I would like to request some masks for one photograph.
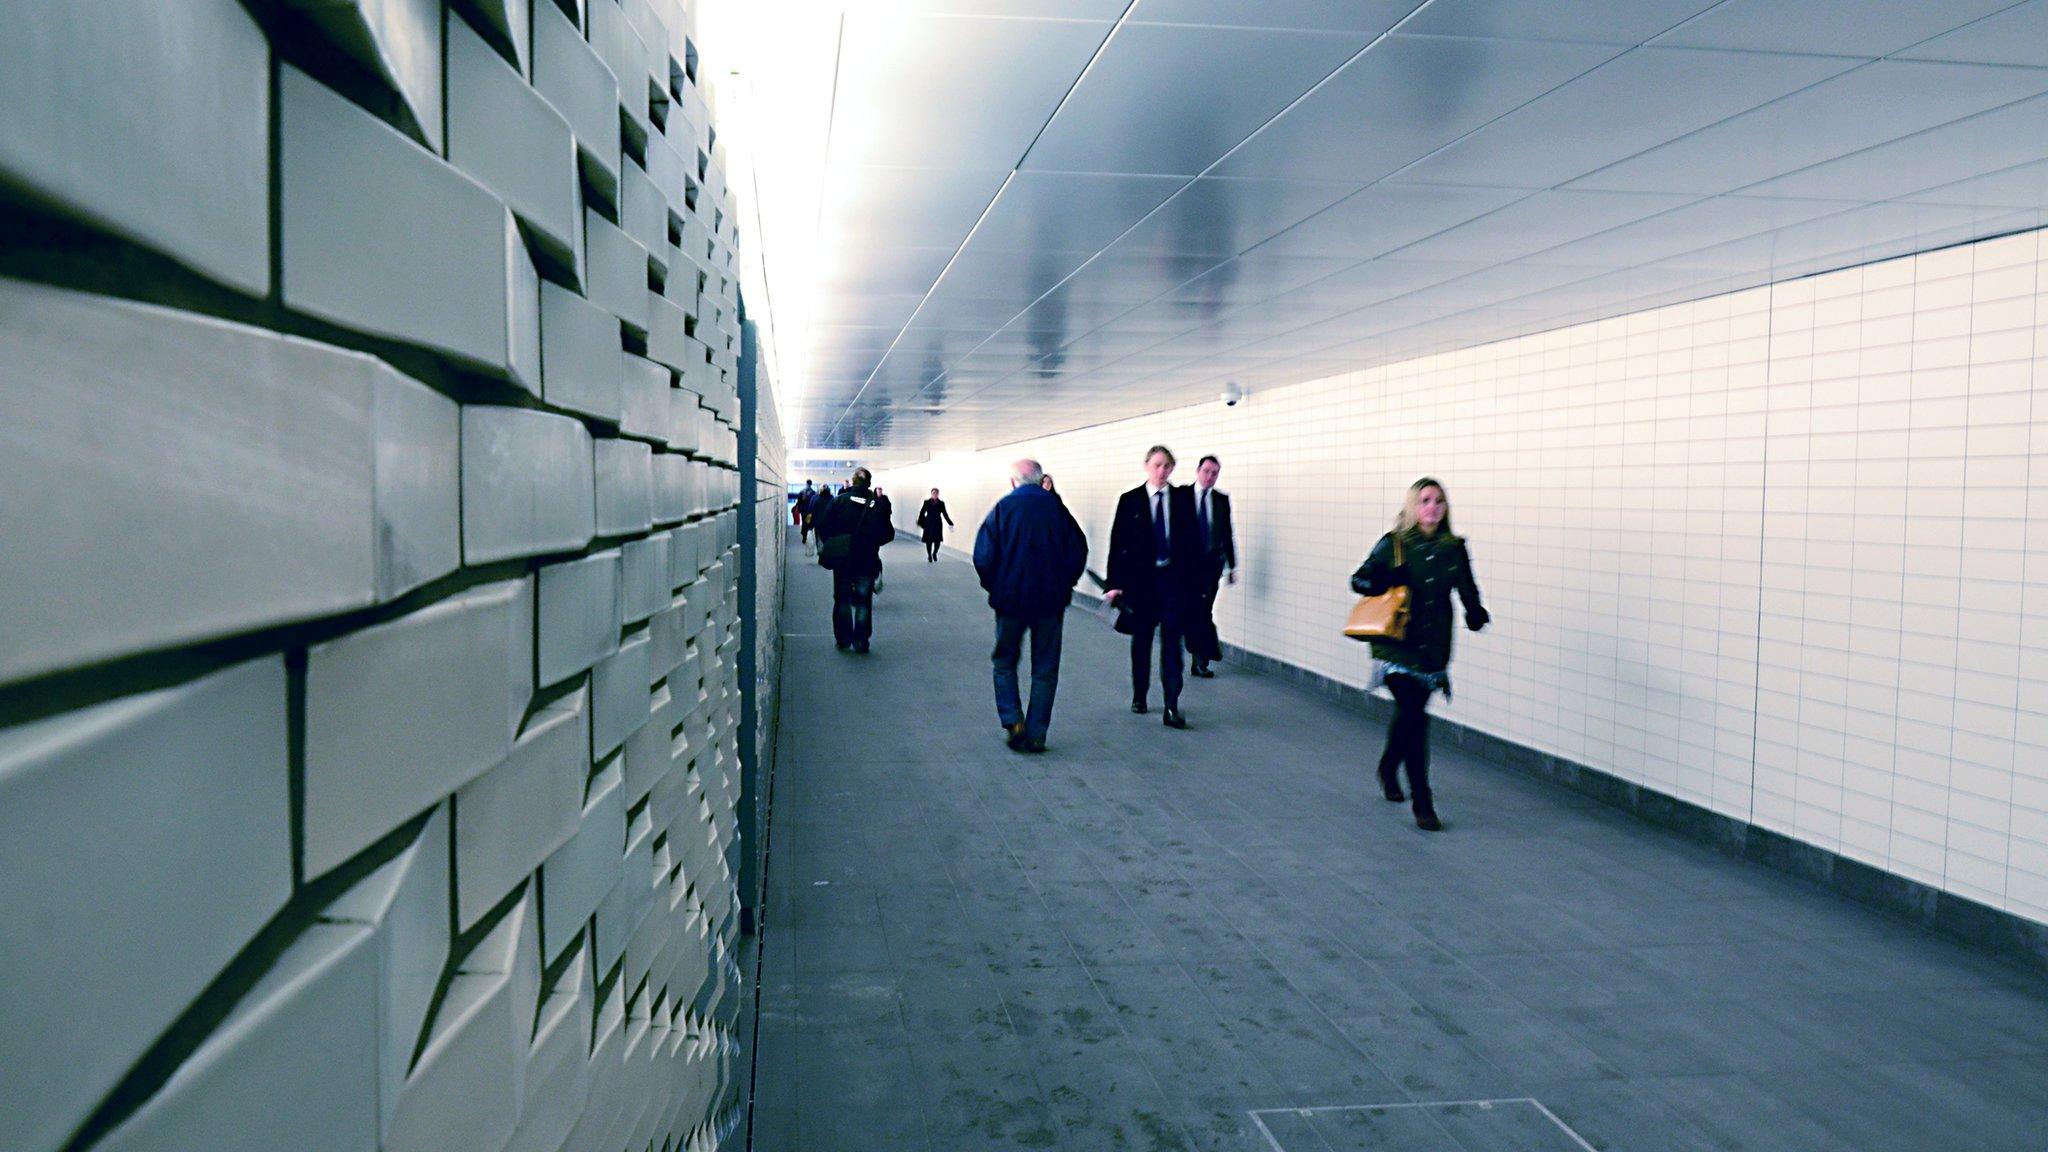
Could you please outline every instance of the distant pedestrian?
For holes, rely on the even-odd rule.
[[[873,586],[880,569],[879,549],[894,538],[894,530],[878,506],[879,501],[869,489],[870,475],[865,468],[855,470],[851,483],[818,514],[816,524],[819,563],[834,573],[833,625],[836,644],[843,651],[868,652],[871,646]]]
[[[1214,619],[1214,606],[1222,580],[1236,584],[1236,559],[1230,497],[1215,487],[1221,467],[1218,457],[1209,454],[1198,463],[1196,483],[1192,487],[1197,525],[1202,543],[1199,567],[1195,575],[1187,641],[1191,659],[1191,674],[1199,678],[1214,678],[1211,663],[1222,660],[1220,641]]]
[[[819,495],[812,481],[807,479],[804,488],[796,498],[793,510],[800,533],[800,539],[808,548],[810,534],[812,530],[812,513]]]
[[[1057,490],[1055,485],[1053,476],[1049,473],[1045,473],[1042,477],[1041,485],[1045,491],[1057,494]]]
[[[940,498],[940,490],[932,487],[929,498],[922,504],[915,523],[921,530],[921,538],[926,547],[928,562],[937,562],[939,549],[944,537],[944,528],[953,525],[945,504]]]
[[[996,616],[993,674],[997,711],[1011,751],[1044,752],[1056,692],[1065,612],[1086,564],[1087,544],[1082,530],[1062,502],[1042,485],[1040,465],[1027,459],[1012,464],[1011,492],[996,503],[979,528],[973,552],[975,568]],[[1031,689],[1028,713],[1021,698],[1018,673],[1023,640],[1028,633],[1031,644]]]
[[[1428,776],[1428,701],[1436,691],[1450,696],[1449,666],[1453,637],[1451,599],[1454,592],[1462,605],[1466,627],[1477,633],[1491,620],[1481,602],[1465,541],[1452,532],[1448,499],[1440,482],[1426,477],[1411,485],[1393,531],[1382,537],[1350,580],[1353,592],[1374,597],[1396,587],[1408,587],[1408,615],[1402,639],[1376,639],[1371,643],[1374,659],[1381,662],[1385,683],[1395,702],[1395,712],[1377,769],[1384,796],[1391,803],[1410,799],[1401,792],[1398,770],[1405,763],[1416,824],[1427,832],[1442,830]]]
[[[811,499],[806,519],[808,529],[815,543],[816,528],[834,496],[828,484],[821,484]]]
[[[877,502],[876,509],[877,513],[890,528],[891,539],[894,540],[893,509],[892,502],[881,487],[877,486],[872,489]],[[873,590],[876,595],[883,591],[883,571],[879,555],[878,554]]]

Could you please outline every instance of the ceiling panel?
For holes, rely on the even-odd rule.
[[[1028,170],[1196,175],[1363,47],[1370,37],[1354,33],[1281,31],[1127,23],[1119,27],[1031,149],[1024,166]]]
[[[1686,204],[1681,207],[1575,241],[1543,256],[1552,262],[1615,268],[1633,267],[1724,242],[1758,234],[1859,206],[1857,202],[1734,196],[1721,196]]]
[[[1348,31],[1376,35],[1387,30],[1416,7],[1422,0],[1263,0],[1251,5],[1239,0],[1139,0],[1132,10],[1132,20],[1155,22],[1226,26]]]
[[[1743,190],[1749,194],[1872,201],[1890,199],[2043,158],[2048,134],[2048,97],[2039,97],[1884,144],[1774,179],[1761,181]]]
[[[812,324],[830,326],[902,325],[910,320],[924,300],[923,294],[841,294],[818,291],[812,304],[810,320]]]
[[[2014,0],[1727,0],[1659,38],[1657,44],[1765,52],[1790,52],[1852,55],[1870,57],[1884,56],[1952,30],[2010,5]]]
[[[1483,305],[1512,300],[1517,297],[1586,279],[1595,274],[1583,266],[1555,265],[1530,262],[1504,264],[1420,290],[1396,299],[1393,303],[1409,307],[1424,306],[1434,313],[1456,312]]]
[[[957,248],[1010,175],[1009,170],[956,170],[845,165],[827,172],[820,210],[819,243],[829,245],[860,242],[863,237],[887,237],[893,243],[904,246]]]
[[[1478,219],[1438,234],[1392,253],[1397,258],[1443,260],[1510,261],[1681,206],[1697,198],[1659,194],[1554,191],[1535,194]]]
[[[1069,339],[1093,330],[1130,311],[1136,304],[1130,302],[1070,298],[1062,289],[1031,305],[1011,321],[1012,328],[1061,334]]]
[[[1358,184],[1209,177],[1193,181],[1118,241],[1115,250],[1120,253],[1159,253],[1229,257],[1247,250],[1358,191]]]
[[[2032,163],[1930,189],[1906,198],[1914,201],[1977,206],[1996,206],[2014,208],[2048,208],[2048,163]]]
[[[1938,37],[1927,41],[1897,54],[1905,58],[2048,67],[2048,0],[2029,0]]]
[[[835,248],[822,252],[819,259],[818,286],[824,292],[835,295],[875,295],[923,293],[930,289],[953,255],[953,249],[898,247],[870,242],[864,246]]]
[[[1575,186],[1615,190],[1722,193],[2048,91],[2048,71],[1922,62],[1878,61],[1577,180]]]
[[[1128,8],[1130,0],[861,0],[861,7],[870,10],[909,13],[1114,21]]]
[[[1211,302],[1234,306],[1254,304],[1322,279],[1353,266],[1358,262],[1348,258],[1295,256],[1259,252],[1227,262],[1176,288],[1167,297],[1172,299]]]
[[[1433,0],[1401,27],[1404,33],[1545,40],[1568,40],[1631,46],[1644,42],[1714,5],[1720,0],[1578,0],[1569,4],[1541,4],[1523,0]]]
[[[989,252],[1030,252],[1046,250],[1093,254],[1118,237],[1185,186],[1185,178],[1124,174],[1086,174],[1021,171],[1005,186],[969,240],[970,247]]]
[[[1849,69],[1856,61],[1829,57],[1637,48],[1500,118],[1402,172],[1400,178],[1429,183],[1548,188]]]
[[[788,421],[803,444],[858,450],[981,447],[1192,402],[1229,380],[1269,387],[2039,225],[2048,215],[2048,69],[2039,55],[2045,0],[1986,16],[1982,5],[1728,0],[1436,0],[1318,84],[1329,50],[1367,42],[1408,7],[1312,0],[1262,6],[1206,0],[1143,0],[1055,121],[1055,114],[1111,25],[957,15],[993,9],[1121,17],[1121,6],[1087,1],[927,0],[956,16],[905,15],[926,0],[860,8],[851,19],[823,211],[801,409]],[[1339,32],[1336,36],[1275,35],[1273,27]]]
[[[1068,301],[1083,300],[1130,305],[1144,303],[1169,292],[1228,262],[1224,257],[1203,255],[1174,255],[1159,253],[1124,255],[1119,247],[1112,247],[1073,274],[1057,292]]]
[[[1007,169],[1015,165],[1110,31],[1108,23],[1043,20],[990,19],[911,14],[856,7],[845,14],[830,145],[833,162],[877,166]]]
[[[1217,167],[1215,175],[1371,182],[1399,169],[1493,119],[1604,62],[1616,52],[1612,46],[1528,41],[1398,36],[1384,38],[1251,138]]]
[[[1781,228],[1764,234],[1675,256],[1672,265],[1730,271],[1757,269],[1773,274],[1841,253],[1875,248],[1890,251],[1917,251],[1946,238],[1957,228],[1967,229],[2011,214],[2008,209],[1920,203],[1885,203],[1865,206]]]
[[[1258,252],[1285,255],[1353,256],[1362,259],[1383,254],[1485,214],[1530,194],[1527,190],[1449,187],[1385,183],[1367,188],[1259,246]]]
[[[1089,252],[1048,248],[1022,252],[992,249],[970,244],[958,254],[934,291],[934,296],[1008,300],[1014,313],[1058,285],[1091,257]],[[941,322],[922,313],[919,318],[936,324]],[[947,322],[943,326],[970,326]]]
[[[808,345],[813,352],[844,352],[864,350],[883,351],[895,343],[902,330],[894,327],[867,327],[813,326],[808,333]]]

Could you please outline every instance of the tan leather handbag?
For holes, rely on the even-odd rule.
[[[1375,596],[1361,597],[1353,607],[1343,628],[1344,636],[1358,641],[1385,640],[1401,641],[1404,637],[1410,609],[1410,589],[1404,584],[1389,589]],[[1399,531],[1393,534],[1395,567],[1404,563]]]

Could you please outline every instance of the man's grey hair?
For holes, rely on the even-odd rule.
[[[1015,461],[1011,469],[1011,477],[1018,485],[1037,485],[1042,481],[1043,469],[1039,462],[1028,458]]]

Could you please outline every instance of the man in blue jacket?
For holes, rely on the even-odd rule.
[[[1042,487],[1042,467],[1028,458],[1012,465],[1011,492],[995,505],[981,524],[974,548],[974,564],[996,615],[996,638],[992,658],[997,711],[1011,751],[1044,752],[1055,696],[1065,611],[1086,564],[1087,544],[1084,534],[1059,497]],[[1022,705],[1017,671],[1025,634],[1031,637],[1032,684],[1028,715]]]

